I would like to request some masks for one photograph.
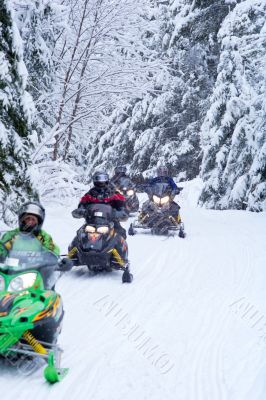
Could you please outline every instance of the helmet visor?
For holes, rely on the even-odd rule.
[[[38,217],[39,224],[42,224],[44,220],[45,216],[45,212],[44,208],[40,205],[36,203],[32,202],[33,203],[28,203],[22,206],[20,210],[19,211],[19,221],[21,221],[25,214],[27,214],[34,215]]]
[[[93,177],[94,184],[95,183],[107,183],[109,180],[109,175],[106,173],[104,172],[100,172],[102,173],[96,173]]]

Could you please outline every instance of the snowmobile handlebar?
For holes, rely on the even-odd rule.
[[[173,189],[172,193],[174,194],[172,195],[176,195],[180,194],[180,193],[183,189],[183,187],[178,187],[175,189]]]
[[[85,209],[79,208],[74,210],[73,209],[72,213],[71,213],[74,218],[85,218],[86,214],[87,213]]]
[[[113,217],[108,217],[112,220],[116,219],[121,221],[125,221],[127,220],[129,215],[128,214],[127,210],[124,209],[118,210],[113,209],[112,211],[113,213]],[[85,218],[89,216],[89,211],[83,208],[79,208],[72,211],[72,215],[73,217],[78,219],[83,218]]]
[[[120,221],[127,221],[127,220],[129,216],[128,212],[124,209],[120,210],[115,210],[114,217]]]

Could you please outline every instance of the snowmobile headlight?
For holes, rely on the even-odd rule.
[[[109,231],[109,227],[107,226],[101,226],[97,228],[97,232],[101,234],[107,234]]]
[[[93,226],[87,225],[85,228],[85,232],[88,233],[95,233],[96,232],[96,228]]]
[[[36,273],[26,273],[18,276],[11,280],[8,289],[9,292],[15,292],[25,290],[33,286],[34,283],[36,279],[37,275]]]
[[[128,191],[127,189],[127,195],[129,196],[133,196],[134,194],[134,190],[133,189],[129,189]]]
[[[153,200],[155,204],[159,205],[160,203],[160,199],[161,201],[160,197],[159,197],[155,195],[153,195]]]
[[[161,198],[161,205],[164,205],[168,203],[170,199],[170,197],[168,196],[164,196],[166,197]]]
[[[3,276],[0,275],[0,292],[4,290],[5,286],[5,281],[3,277]]]

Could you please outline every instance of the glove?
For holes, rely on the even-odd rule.
[[[60,271],[65,272],[70,270],[73,266],[73,261],[68,258],[64,258],[60,260],[58,264],[59,268]]]

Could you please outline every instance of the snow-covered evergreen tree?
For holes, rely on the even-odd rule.
[[[61,82],[59,102],[57,109],[57,132],[55,136],[54,155],[54,160],[61,157],[65,160],[80,165],[84,165],[84,155],[87,155],[91,134],[103,124],[103,115],[109,110],[123,97],[134,96],[141,91],[145,92],[145,64],[140,54],[143,50],[143,46],[138,39],[143,23],[139,17],[138,11],[145,6],[141,1],[125,0],[77,0],[67,0],[65,3],[70,9],[67,34],[61,41],[61,47],[57,49],[61,56],[60,82]]]
[[[92,165],[104,165],[109,168],[116,163],[124,162],[130,165],[132,173],[148,172],[160,164],[167,164],[170,168],[171,173],[182,179],[189,179],[194,177],[198,174],[201,160],[200,135],[200,127],[209,104],[208,100],[216,77],[216,66],[218,62],[219,50],[216,36],[221,23],[228,11],[228,7],[222,2],[213,1],[168,0],[170,1],[156,2],[150,15],[150,21],[142,40],[146,46],[154,48],[162,66],[161,71],[153,75],[154,87],[141,99],[128,103],[116,109],[111,118],[109,127],[98,133],[93,142],[96,149],[89,160]]]
[[[55,49],[66,29],[69,10],[58,1],[54,0],[12,0],[16,12],[15,16],[24,45],[24,59],[29,75],[27,88],[34,100],[36,107],[33,122],[32,140],[35,146],[31,155],[32,165],[29,169],[31,179],[37,191],[41,201],[58,201],[62,204],[75,195],[74,191],[77,185],[74,169],[60,160],[52,162],[52,149],[54,142],[56,111],[58,104],[59,81],[58,72],[61,60]]]
[[[27,71],[23,59],[21,38],[13,17],[12,9],[9,0],[1,0],[0,3],[0,192],[1,216],[8,223],[12,218],[12,211],[15,211],[23,200],[32,194],[31,182],[27,173],[27,167],[29,163],[29,155],[31,151],[31,143],[30,138],[31,130],[30,126],[32,114],[34,109],[32,98],[26,90],[27,76]]]
[[[29,74],[27,89],[32,96],[36,107],[36,112],[34,116],[34,127],[38,134],[39,141],[43,139],[43,135],[55,125],[55,114],[54,110],[56,106],[58,83],[56,78],[56,74],[58,62],[54,53],[57,40],[64,30],[66,25],[66,10],[54,0],[12,0],[16,13],[16,21],[23,41],[24,49],[24,60]]]
[[[222,47],[217,80],[211,100],[211,106],[202,127],[202,141],[204,154],[201,175],[205,183],[199,202],[210,208],[225,209],[229,208],[246,209],[258,211],[266,209],[266,119],[265,115],[266,81],[265,69],[266,63],[266,1],[254,0],[245,0],[236,6],[224,21],[219,33]]]

